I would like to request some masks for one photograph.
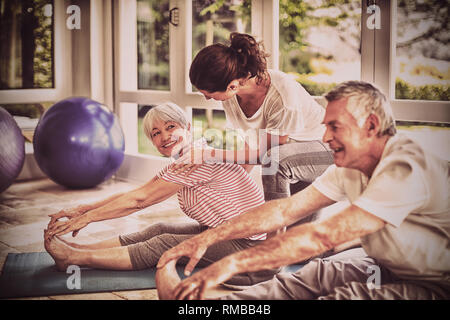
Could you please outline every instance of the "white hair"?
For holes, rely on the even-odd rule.
[[[325,95],[326,100],[330,102],[346,98],[348,99],[346,107],[347,111],[355,118],[359,127],[362,127],[370,114],[374,114],[380,119],[380,129],[379,136],[388,135],[393,136],[396,132],[395,121],[391,107],[384,94],[377,88],[373,85],[369,83],[361,81],[347,81],[337,86]]]
[[[185,113],[179,106],[174,103],[170,102],[166,102],[151,108],[146,114],[143,121],[143,127],[145,135],[152,141],[152,135],[153,125],[155,121],[164,121],[162,122],[172,121],[178,123],[183,129],[187,128],[189,123]]]

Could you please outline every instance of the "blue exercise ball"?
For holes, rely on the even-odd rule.
[[[25,157],[25,141],[21,131],[14,119],[4,108],[0,107],[0,193],[6,190],[13,182],[17,177],[23,168]]]
[[[33,139],[34,155],[39,166],[46,175],[55,182],[69,188],[86,188],[93,187],[110,178],[119,168],[124,158],[124,151],[125,147],[124,136],[117,117],[100,103],[84,97],[74,97],[60,101],[48,109],[41,118],[36,128]]]

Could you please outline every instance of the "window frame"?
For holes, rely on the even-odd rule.
[[[170,24],[169,31],[170,91],[163,91],[138,89],[137,80],[137,28],[135,23],[128,23],[136,20],[136,0],[114,0],[114,21],[115,28],[114,32],[115,68],[115,110],[118,114],[124,129],[127,143],[127,154],[138,156],[137,129],[137,104],[155,104],[170,100],[182,107],[189,113],[190,108],[222,109],[220,102],[205,99],[202,94],[193,91],[188,75],[191,62],[192,42],[192,0],[169,0],[169,8],[179,7],[180,23],[176,27]],[[269,68],[278,69],[279,55],[279,2],[275,0],[252,0],[251,27],[251,33],[263,41],[266,49],[271,54],[268,60]],[[319,103],[324,104],[324,98],[315,96]],[[366,68],[370,74],[374,71]]]
[[[168,159],[138,153],[137,120],[137,104],[154,104],[170,100],[181,106],[190,116],[192,108],[198,108],[224,110],[219,102],[205,99],[199,92],[193,92],[188,75],[192,56],[192,0],[169,0],[169,8],[179,7],[180,21],[178,27],[169,24],[170,77],[170,91],[161,91],[137,89],[137,28],[136,19],[136,0],[121,0],[99,1],[79,0],[75,2],[82,7],[82,32],[66,29],[67,8],[72,2],[68,0],[54,0],[54,53],[54,89],[18,89],[0,90],[0,100],[2,104],[20,104],[58,101],[73,95],[85,95],[104,103],[118,115],[126,138],[126,159],[117,176],[142,181],[142,170],[151,167],[149,174],[155,173],[158,163],[167,163]],[[381,88],[388,96],[397,119],[407,121],[436,122],[450,122],[450,103],[445,101],[424,101],[395,99],[395,77],[389,72],[394,69],[397,1],[362,0],[361,25],[361,80],[372,82]],[[251,25],[251,33],[264,42],[265,49],[272,54],[268,59],[269,68],[278,69],[279,44],[279,0],[252,0]],[[380,6],[381,20],[381,29],[368,29],[366,23],[370,15],[367,11],[367,7],[372,4]],[[79,54],[89,50],[89,61],[80,61]],[[318,102],[325,106],[324,97],[314,97]],[[81,62],[82,70],[78,69]],[[71,72],[76,68],[77,73]]]
[[[161,168],[157,164],[167,163],[168,160],[157,156],[139,154],[137,138],[137,104],[155,104],[170,100],[186,110],[190,117],[192,108],[199,108],[223,110],[220,103],[212,100],[208,101],[198,92],[193,92],[188,76],[192,49],[192,0],[170,0],[169,8],[179,7],[180,24],[176,27],[170,24],[169,29],[170,91],[143,90],[137,88],[137,44],[136,23],[129,23],[136,20],[136,0],[114,0],[113,22],[114,26],[114,110],[118,114],[125,133],[127,145],[126,152],[127,156],[122,175],[128,178],[140,180],[141,169],[156,173],[155,167]],[[397,120],[435,122],[450,122],[449,103],[444,101],[416,101],[393,99],[395,92],[395,85],[389,72],[393,69],[393,54],[395,54],[395,11],[397,1],[361,0],[361,80],[371,82],[380,87],[389,98]],[[272,54],[267,61],[269,68],[278,69],[279,44],[279,0],[252,0],[251,33],[264,42],[266,50]],[[369,29],[366,23],[371,15],[367,10],[371,4],[379,5],[381,16],[381,29]],[[313,97],[325,107],[326,102],[323,97]]]
[[[378,30],[374,30],[375,35],[374,50],[374,71],[373,83],[380,87],[389,99],[396,119],[404,121],[436,122],[445,123],[450,123],[450,101],[408,100],[395,98],[395,76],[394,72],[395,68],[396,44],[396,36],[397,32],[396,27],[397,0],[387,1],[382,1],[378,0],[374,3],[380,7],[381,21],[381,28]],[[365,23],[363,27],[367,28]],[[382,66],[388,66],[387,68]]]
[[[66,15],[65,8],[67,7],[65,1],[54,0],[53,17],[53,68],[54,88],[11,89],[0,90],[0,100],[2,104],[30,104],[61,100],[70,94],[71,82],[70,75],[72,70],[71,65],[71,50],[72,46],[69,32],[66,27]]]

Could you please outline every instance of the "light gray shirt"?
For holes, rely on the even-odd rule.
[[[344,199],[387,222],[385,227],[376,232],[361,238],[362,246],[369,256],[374,258],[401,278],[410,279],[420,279],[444,281],[450,285],[450,170],[448,162],[425,151],[418,143],[403,135],[398,134],[388,140],[381,158],[370,179],[361,172],[356,170],[332,166],[312,184],[324,195],[336,201]]]

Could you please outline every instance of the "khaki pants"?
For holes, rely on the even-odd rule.
[[[370,288],[369,283],[376,284],[370,277],[375,273],[367,271],[378,265],[373,259],[367,257],[344,260],[314,259],[298,271],[294,273],[280,273],[270,280],[251,287],[246,290],[222,297],[223,300],[243,299],[248,300],[289,300],[293,299],[306,300],[318,299],[327,300],[342,300],[359,299],[363,300],[390,299],[405,299],[409,300],[424,299],[450,299],[449,287],[427,281],[407,281],[399,279],[388,270],[380,267],[380,282],[378,287]]]

